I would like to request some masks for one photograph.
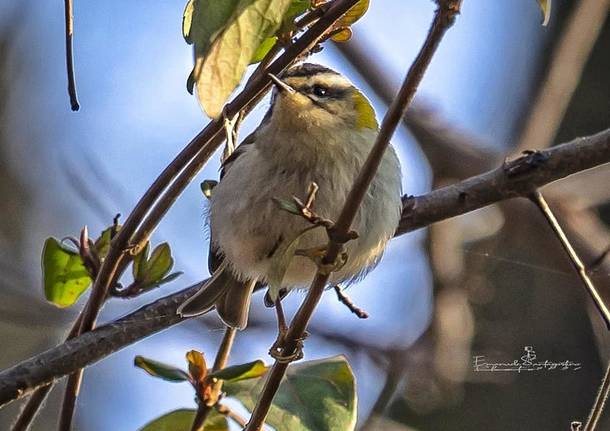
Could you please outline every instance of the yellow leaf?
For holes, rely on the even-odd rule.
[[[346,27],[350,26],[361,18],[367,11],[369,7],[370,0],[360,0],[351,8],[335,23],[335,28]]]
[[[552,0],[537,0],[540,8],[543,14],[543,20],[542,25],[545,26],[547,25],[550,19],[551,13],[551,6]]]
[[[345,42],[350,40],[353,34],[352,30],[348,27],[342,29],[336,33],[331,37],[332,40],[336,42]]]
[[[195,350],[190,350],[192,351],[187,352],[186,356],[188,363],[189,372],[192,378],[196,381],[202,381],[206,377],[207,373],[207,366],[204,357],[202,353]]]

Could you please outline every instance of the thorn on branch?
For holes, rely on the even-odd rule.
[[[346,306],[351,312],[361,319],[366,319],[370,316],[366,311],[359,307],[353,302],[349,296],[344,293],[342,289],[338,284],[333,287],[337,295],[339,302]]]

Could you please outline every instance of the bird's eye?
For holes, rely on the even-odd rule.
[[[328,90],[326,87],[319,85],[315,85],[311,90],[312,94],[319,97],[324,97],[328,95]]]

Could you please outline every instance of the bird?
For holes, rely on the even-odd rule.
[[[290,201],[293,196],[303,197],[312,183],[318,186],[313,208],[316,215],[329,220],[336,220],[344,206],[348,194],[375,142],[379,127],[372,104],[361,91],[343,75],[325,66],[312,63],[302,63],[288,69],[279,76],[268,74],[274,84],[270,106],[260,125],[223,162],[219,181],[212,191],[209,203],[210,255],[208,265],[212,275],[200,290],[180,305],[177,313],[184,317],[197,316],[215,307],[220,317],[228,327],[243,329],[247,326],[251,298],[256,286],[267,286],[267,299],[279,309],[281,298],[292,289],[309,287],[319,266],[313,257],[322,255],[329,236],[325,229],[313,229],[307,220],[282,209],[278,202]],[[352,283],[362,278],[377,265],[400,220],[401,208],[401,166],[394,148],[390,144],[385,154],[351,226],[359,237],[345,244],[345,261],[330,274],[329,286]]]

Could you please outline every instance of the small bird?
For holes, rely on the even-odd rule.
[[[288,69],[280,78],[270,75],[275,84],[269,109],[259,127],[241,143],[223,163],[220,182],[213,189],[209,207],[210,247],[209,267],[213,275],[200,290],[179,307],[178,313],[184,316],[200,315],[215,306],[220,317],[228,326],[240,329],[246,328],[251,297],[256,285],[268,285],[268,296],[278,309],[280,296],[294,288],[308,288],[318,268],[312,257],[321,254],[329,239],[324,228],[308,229],[312,225],[303,218],[282,210],[276,202],[306,195],[309,184],[316,183],[318,188],[313,208],[318,216],[333,220],[339,216],[351,188],[374,144],[379,128],[373,108],[363,93],[341,74],[318,64],[304,63]],[[365,276],[379,261],[387,243],[393,236],[399,222],[401,211],[401,168],[394,149],[389,146],[351,227],[360,236],[345,244],[347,261],[330,276],[330,285],[355,281]]]

